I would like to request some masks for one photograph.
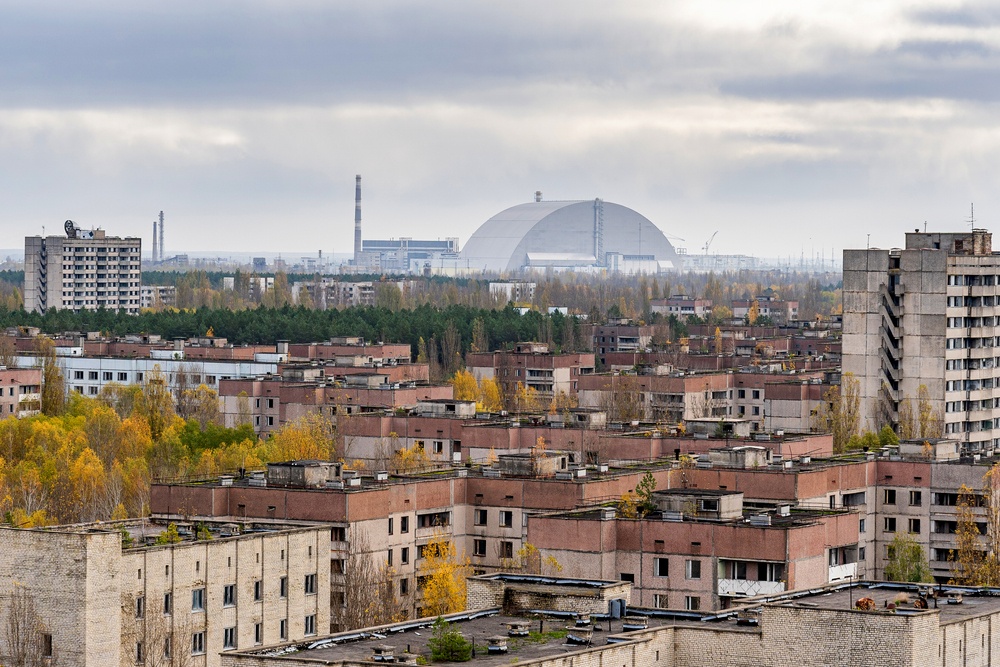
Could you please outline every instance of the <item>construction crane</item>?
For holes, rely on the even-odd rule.
[[[709,248],[715,237],[718,233],[718,231],[715,231],[708,241],[707,241],[703,247],[704,253],[706,255],[708,254]]]

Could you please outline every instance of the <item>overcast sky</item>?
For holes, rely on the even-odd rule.
[[[162,208],[167,216],[167,250],[350,252],[353,236],[354,174],[362,173],[365,238],[458,236],[462,243],[490,216],[543,190],[546,199],[604,199],[634,208],[694,253],[718,229],[712,252],[807,256],[853,247],[901,245],[903,232],[922,225],[941,230],[967,229],[971,202],[980,226],[1000,230],[1000,9],[995,3],[715,0],[611,3],[593,0],[519,1],[323,0],[122,2],[0,2],[0,217],[1,247],[18,247],[27,234],[58,233],[66,218],[120,235],[141,235],[148,253],[152,220]]]

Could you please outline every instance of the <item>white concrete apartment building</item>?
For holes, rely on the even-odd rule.
[[[898,425],[908,411],[914,414],[922,391],[933,415],[940,419],[945,437],[958,439],[969,452],[991,452],[1000,442],[1000,401],[994,398],[994,388],[1000,385],[1000,292],[1000,256],[992,251],[990,232],[980,229],[958,233],[907,232],[904,249],[844,250],[843,372],[852,373],[860,383],[862,427],[876,430],[884,424]]]
[[[71,310],[75,312],[103,308],[135,314],[140,313],[141,267],[141,238],[107,236],[103,229],[81,230],[70,221],[66,221],[66,236],[25,237],[25,273],[24,292],[25,310],[43,313],[50,309]]]
[[[28,529],[0,528],[0,599],[7,600],[18,590],[32,601],[42,633],[34,647],[14,647],[8,634],[0,638],[0,657],[5,663],[20,648],[38,652],[55,664],[79,667],[146,664],[214,667],[221,663],[220,654],[258,645],[300,640],[328,631],[330,608],[330,531],[329,526],[281,523],[206,523],[200,540],[197,525],[181,525],[182,542],[156,545],[155,538],[167,525],[148,520]],[[0,621],[7,627],[11,606],[0,606]]]
[[[265,376],[277,374],[279,362],[286,359],[288,355],[257,353],[255,361],[231,360],[185,359],[183,350],[153,350],[149,358],[100,357],[83,356],[83,347],[57,347],[57,362],[64,375],[67,393],[75,392],[89,396],[98,396],[105,385],[115,383],[124,385],[145,383],[156,368],[162,373],[170,390],[196,387],[203,384],[218,392],[220,380]],[[41,363],[38,357],[20,354],[17,358],[19,368],[31,368]]]

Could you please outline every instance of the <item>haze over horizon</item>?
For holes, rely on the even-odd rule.
[[[946,231],[966,229],[973,201],[978,226],[1000,230],[1000,130],[996,125],[1000,8],[985,2],[753,2],[640,2],[611,6],[591,0],[481,4],[454,0],[365,3],[295,0],[137,5],[116,0],[24,4],[0,0],[0,90],[0,188],[5,204],[0,229],[15,247],[24,235],[59,234],[65,218],[118,235],[142,235],[147,254],[153,218],[165,210],[167,255],[183,250],[242,254],[267,246],[273,252],[351,252],[354,174],[362,174],[364,238],[459,236],[462,245],[485,219],[542,191],[546,199],[605,199],[636,209],[693,254],[718,230],[711,252],[799,257],[851,247],[902,245],[902,233],[920,227]]]

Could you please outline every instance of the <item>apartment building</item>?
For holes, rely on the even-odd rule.
[[[344,337],[335,337],[328,341],[311,343],[291,343],[288,349],[290,357],[293,361],[334,361],[341,358],[350,359],[352,364],[359,363],[381,366],[396,365],[409,363],[411,359],[411,345],[400,343],[367,342],[363,337]]]
[[[157,369],[172,392],[185,388],[192,388],[203,384],[217,391],[221,381],[231,378],[253,377],[276,373],[278,369],[278,361],[274,359],[266,361],[218,361],[202,359],[185,359],[183,350],[171,350],[152,351],[149,358],[98,357],[84,356],[81,347],[56,347],[56,361],[63,373],[67,393],[74,392],[90,396],[98,396],[103,388],[111,384],[144,384]],[[18,367],[29,368],[39,365],[38,357],[31,355],[17,355]]]
[[[140,304],[141,308],[152,308],[156,309],[172,307],[176,304],[176,287],[171,285],[145,285],[141,287],[140,296]]]
[[[667,298],[650,301],[652,312],[667,315],[672,315],[683,319],[690,316],[703,317],[711,313],[713,305],[712,300],[681,296],[676,296]]]
[[[595,362],[594,353],[555,353],[550,351],[547,344],[535,342],[522,342],[516,344],[513,350],[505,350],[489,353],[467,353],[466,358],[467,370],[479,380],[486,378],[495,378],[509,395],[513,395],[513,389],[518,383],[549,397],[561,394],[576,396],[580,377],[593,373]]]
[[[943,428],[944,435],[961,441],[965,451],[989,453],[1000,443],[1000,405],[993,396],[1000,373],[995,347],[1000,343],[1000,306],[997,283],[1000,276],[1000,256],[992,251],[992,233],[982,229],[959,233],[907,232],[903,249],[844,250],[843,370],[859,380],[864,428],[876,430],[886,423],[898,427],[901,420],[914,413],[913,406],[922,400]]]
[[[744,506],[744,493],[732,490],[705,490],[680,488],[654,492],[656,510],[643,518],[622,518],[613,507],[528,517],[527,539],[547,558],[552,557],[562,564],[562,576],[619,579],[633,584],[632,604],[648,607],[689,610],[731,608],[745,598],[819,586],[856,576],[859,541],[857,514],[849,509],[802,509],[789,506],[752,509]],[[612,549],[595,550],[595,544],[614,545]]]
[[[543,667],[611,665],[626,667],[759,667],[807,667],[889,665],[900,667],[996,666],[1000,639],[994,629],[1000,621],[1000,608],[995,591],[956,587],[944,592],[916,585],[887,586],[871,581],[844,583],[759,597],[752,603],[723,612],[671,611],[619,604],[629,594],[615,581],[503,576],[470,578],[467,597],[469,611],[447,616],[451,628],[478,645],[477,662],[489,665],[520,664]],[[410,622],[376,628],[366,637],[353,632],[325,637],[300,651],[287,644],[269,649],[284,656],[278,660],[257,651],[241,651],[227,656],[227,667],[311,667],[318,664],[358,665],[392,661],[398,664],[442,664],[432,659],[426,630],[432,619],[420,623]],[[566,634],[537,632],[529,643],[516,638],[533,627],[566,629]]]
[[[222,664],[220,654],[251,646],[303,640],[329,630],[330,599],[329,568],[331,532],[328,526],[266,522],[179,522],[174,541],[157,540],[170,526],[164,522],[148,519],[30,529],[0,528],[0,594],[5,600],[22,591],[33,603],[42,633],[41,647],[32,647],[54,664],[102,667],[110,665],[173,664],[212,667]],[[26,647],[10,646],[11,636],[7,633],[0,640],[4,657]],[[5,628],[12,612],[6,604],[0,612]]]
[[[218,387],[221,408],[225,424],[231,427],[247,416],[242,413],[247,410],[257,433],[265,435],[287,423],[309,414],[321,414],[334,418],[340,415],[350,416],[366,412],[412,408],[421,401],[452,399],[454,391],[452,385],[434,385],[412,382],[390,382],[390,375],[381,373],[349,374],[337,379],[324,375],[325,369],[318,367],[285,370],[282,375],[260,375],[256,377],[233,377],[220,380]]]
[[[25,273],[24,292],[25,310],[43,313],[51,309],[63,309],[75,312],[102,308],[136,314],[141,310],[141,238],[107,236],[103,229],[82,230],[71,221],[66,221],[66,236],[25,237]]]
[[[41,390],[42,374],[40,368],[8,368],[0,367],[0,418],[15,416],[20,418],[34,415],[39,413],[41,409]]]
[[[643,351],[651,346],[655,327],[648,325],[620,324],[610,324],[608,325],[598,325],[593,327],[593,348],[596,354],[602,357],[608,353],[621,352],[632,352]]]

